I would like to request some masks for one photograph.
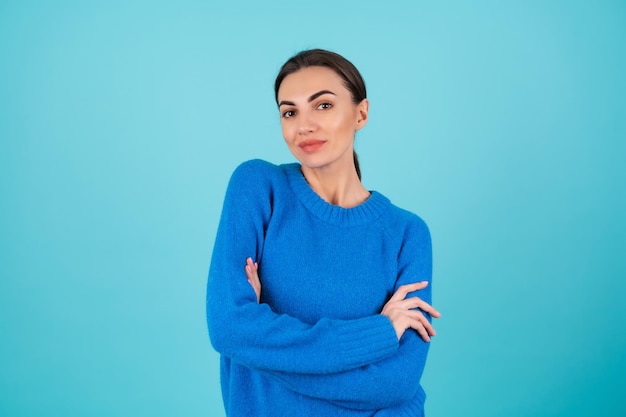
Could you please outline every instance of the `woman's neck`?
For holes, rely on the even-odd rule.
[[[370,195],[369,191],[363,186],[358,177],[355,166],[351,165],[342,169],[331,169],[330,167],[316,168],[301,167],[302,172],[309,185],[322,199],[331,204],[345,208],[349,208],[357,206],[363,203]]]

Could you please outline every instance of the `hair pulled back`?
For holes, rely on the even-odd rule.
[[[283,81],[287,76],[307,67],[325,67],[332,70],[341,77],[346,88],[350,91],[352,100],[354,104],[359,104],[362,100],[366,98],[366,88],[362,76],[354,65],[344,57],[336,53],[321,49],[312,49],[299,52],[284,63],[276,78],[274,86],[276,103],[278,103],[278,91]],[[356,152],[353,152],[354,163],[358,177],[361,179],[361,172]]]

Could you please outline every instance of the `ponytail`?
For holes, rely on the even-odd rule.
[[[354,163],[359,180],[361,180],[361,172],[357,154],[356,151],[353,151],[353,157]]]

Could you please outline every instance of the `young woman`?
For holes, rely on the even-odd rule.
[[[207,300],[207,317],[212,345],[221,355],[221,387],[227,416],[422,416],[425,396],[419,382],[425,364],[430,338],[436,334],[429,321],[440,314],[429,305],[432,264],[430,235],[427,226],[418,216],[392,205],[384,195],[363,187],[354,147],[355,132],[367,124],[368,108],[365,85],[357,69],[341,55],[319,49],[301,52],[284,63],[275,81],[275,97],[279,108],[284,141],[299,162],[277,166],[260,160],[246,161],[234,171],[227,190],[209,273]]]

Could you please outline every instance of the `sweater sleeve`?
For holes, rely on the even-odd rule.
[[[398,350],[398,343],[393,329],[386,317],[378,315],[352,320],[323,319],[313,324],[308,324],[288,315],[274,313],[268,304],[258,304],[253,290],[247,281],[244,269],[246,257],[259,258],[262,251],[265,230],[271,216],[276,169],[262,161],[250,161],[239,166],[232,176],[227,190],[210,266],[207,290],[207,319],[212,346],[221,354],[245,366],[260,370],[311,375],[343,372],[378,361],[391,355]]]
[[[408,329],[401,338],[399,348],[394,354],[365,366],[343,372],[324,374],[290,374],[282,372],[266,372],[266,376],[279,381],[292,390],[301,394],[330,401],[338,405],[348,408],[370,410],[380,409],[376,416],[399,415],[413,411],[423,403],[425,395],[419,384],[425,365],[429,344],[421,339],[415,330]],[[420,281],[430,281],[426,288],[408,295],[418,297],[431,304],[432,255],[430,234],[426,224],[417,217],[406,230],[403,246],[398,258],[399,273],[394,290],[403,285]]]

